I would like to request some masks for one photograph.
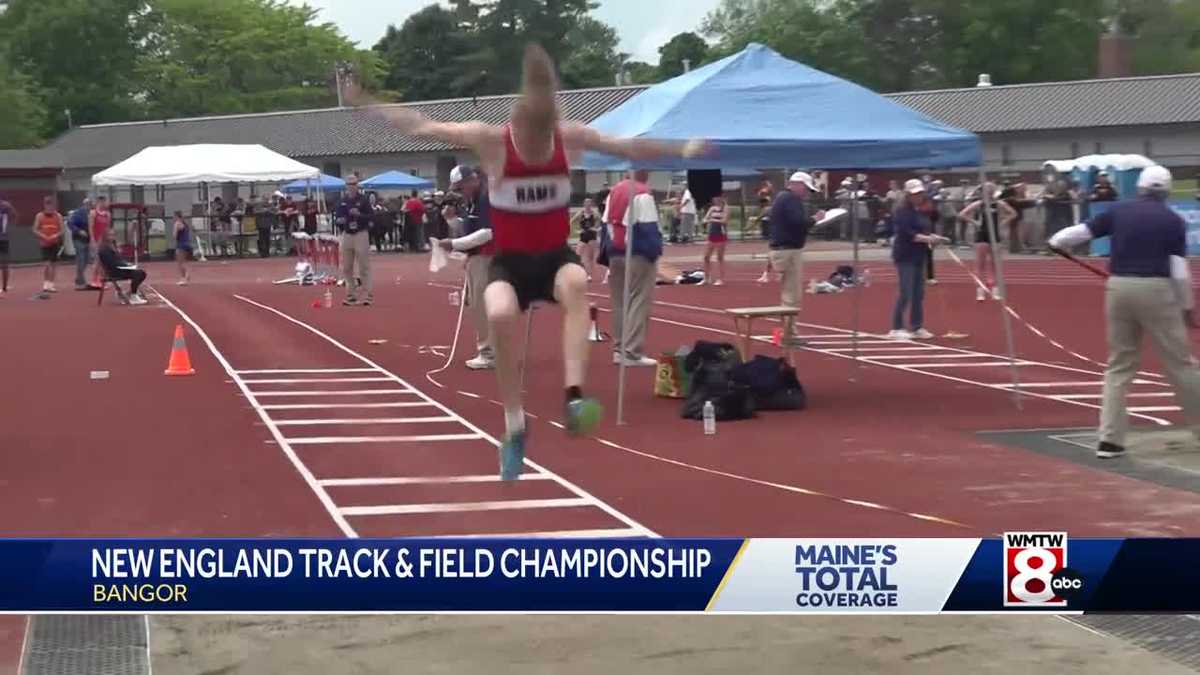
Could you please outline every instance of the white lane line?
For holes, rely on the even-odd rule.
[[[607,529],[568,530],[552,531],[469,534],[443,535],[428,538],[436,539],[447,538],[481,539],[494,538],[516,539],[529,538],[534,539],[551,538],[645,538],[645,534],[639,530],[631,528],[611,528]]]
[[[588,499],[577,497],[569,498],[489,501],[473,502],[383,505],[345,507],[341,509],[342,514],[349,517],[388,515],[402,515],[436,513],[451,513],[554,508],[564,508],[586,506],[593,506]]]
[[[435,417],[389,418],[335,419],[300,419],[275,421],[278,426],[340,425],[394,424],[458,422],[453,417],[445,416]]]
[[[395,382],[409,389],[415,394],[444,412],[457,418],[465,426],[477,433],[495,446],[499,446],[498,440],[485,432],[479,427],[422,391],[411,386],[408,382],[318,329],[279,310],[240,295],[234,295],[237,299],[274,314],[324,339],[347,354],[356,358],[363,363],[393,378]],[[603,511],[617,520],[647,536],[658,537],[656,533],[570,481],[526,457],[524,463],[536,471],[550,475],[558,483],[581,498],[588,500],[591,505]]]
[[[1013,365],[1011,361],[993,361],[973,363],[917,363],[911,364],[907,363],[889,364],[902,369],[916,370],[933,369],[954,368],[997,367],[1008,367]],[[1019,360],[1015,362],[1017,366],[1039,366],[1043,364],[1036,362]],[[873,357],[863,357],[862,360],[869,362],[874,361]]]
[[[936,351],[943,348],[939,346],[897,346],[895,347],[862,347],[857,350],[860,352],[906,352],[929,351]],[[836,353],[843,352],[854,352],[854,347],[847,347],[845,348],[834,348],[822,349],[823,352],[832,352]]]
[[[248,393],[254,397],[273,396],[289,396],[293,397],[304,396],[336,396],[369,395],[410,394],[415,393],[410,389],[390,389],[368,390],[322,391],[251,391],[247,388]]]
[[[368,368],[350,368],[328,369],[315,369],[273,369],[241,370],[233,371],[240,375],[260,375],[283,374],[297,374],[350,373],[371,373],[375,370]]]
[[[1129,407],[1127,411],[1134,412],[1170,412],[1181,411],[1181,407],[1177,406],[1142,406],[1138,407]]]
[[[920,343],[915,343],[911,341],[897,339],[893,340],[889,339],[876,339],[874,335],[867,338],[858,340],[858,345],[882,345],[911,346]],[[807,346],[830,346],[853,345],[855,341],[851,339],[838,339],[840,340],[820,341],[810,341]]]
[[[475,433],[461,434],[415,435],[407,436],[350,436],[304,437],[286,438],[287,442],[293,445],[362,444],[371,443],[384,443],[437,442],[481,439],[482,435]]]
[[[1021,382],[1021,389],[1030,388],[1047,388],[1068,387],[1103,386],[1103,381],[1071,381],[1067,382]],[[1012,383],[1002,384],[996,385],[1007,389],[1012,387]]]
[[[1009,392],[1013,385],[982,382],[930,371],[917,371],[886,362],[867,362],[871,365],[907,372],[916,373],[952,382]],[[1100,406],[1086,402],[1061,398],[1053,395],[1041,394],[1028,390],[1028,383],[1021,382],[1021,393],[1023,397],[1043,399],[1098,410]],[[709,332],[722,335],[738,337],[733,331],[707,326],[659,318],[650,317],[655,322]],[[797,349],[854,361],[853,355],[849,354],[817,349],[805,346]],[[1039,366],[1095,375],[1099,373],[1051,364],[1038,363]],[[1170,421],[1147,415],[1134,413],[1134,416],[1153,422],[1161,426],[1171,426]],[[677,305],[655,301],[655,303],[681,307],[711,313],[720,313],[719,311],[698,307]],[[829,328],[833,330],[842,330],[822,326],[797,322],[797,324],[813,328]],[[1063,383],[1035,383],[1035,386],[1057,387]],[[600,308],[601,311],[612,312],[610,308]],[[1103,383],[1074,383],[1086,385]],[[1146,381],[1138,381],[1148,384],[1156,384]]]
[[[486,475],[431,476],[393,477],[381,477],[326,479],[318,481],[323,487],[330,487],[393,486],[402,485],[429,485],[452,484],[481,483],[498,483],[503,482],[498,475]],[[521,475],[519,481],[552,480],[548,474],[530,473]]]
[[[309,404],[267,404],[259,407],[265,410],[284,410],[339,409],[360,409],[401,408],[424,407],[433,407],[433,404],[423,401],[410,401],[408,402],[361,403],[331,403]]]
[[[357,378],[307,378],[285,379],[266,379],[244,380],[248,384],[282,384],[305,383],[354,383],[377,382],[386,382],[391,380],[389,378],[375,377],[361,377]]]
[[[1172,392],[1132,392],[1126,394],[1126,398],[1170,398],[1176,395]],[[1064,395],[1059,395],[1060,398],[1071,399],[1102,399],[1104,394],[1068,394]]]
[[[317,482],[315,477],[308,468],[298,457],[293,449],[269,415],[254,399],[248,386],[244,384],[240,376],[233,368],[208,335],[193,319],[156,288],[150,288],[186,322],[190,325],[249,401],[282,451],[305,482],[317,497],[340,530],[348,537],[357,538],[357,532],[341,514],[329,495]]]
[[[961,359],[987,357],[987,354],[959,354],[955,353],[947,354],[932,354],[911,353],[907,354],[896,354],[872,355],[863,357],[864,360],[888,360],[917,359]]]

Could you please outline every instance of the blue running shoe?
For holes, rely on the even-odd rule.
[[[569,401],[566,405],[566,431],[573,436],[580,436],[591,432],[599,423],[603,414],[603,408],[596,399],[586,398],[579,398]]]
[[[517,480],[521,473],[525,454],[526,432],[525,430],[507,435],[504,439],[499,449],[500,471],[500,478],[504,481],[512,481]]]

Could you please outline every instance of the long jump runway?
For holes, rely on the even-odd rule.
[[[210,309],[185,310],[166,298],[218,359],[235,386],[257,412],[265,429],[346,536],[552,536],[609,537],[651,536],[655,533],[567,480],[528,460],[528,472],[515,484],[501,484],[496,474],[496,439],[420,389],[310,325],[268,305],[239,295],[221,302],[221,321],[214,320]]]

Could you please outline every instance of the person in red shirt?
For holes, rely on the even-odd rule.
[[[413,191],[409,199],[404,203],[403,208],[405,219],[404,225],[405,235],[410,251],[417,252],[422,251],[423,233],[423,223],[425,211],[424,203],[417,192]]]
[[[55,284],[55,266],[58,261],[63,242],[64,227],[64,220],[62,216],[57,210],[55,197],[51,196],[44,197],[43,210],[36,215],[33,227],[33,233],[37,236],[41,250],[41,257],[45,264],[44,269],[43,293],[53,293],[58,292]]]
[[[522,312],[536,301],[554,302],[564,307],[563,344],[566,426],[569,435],[584,435],[597,425],[602,413],[598,403],[582,394],[588,356],[589,307],[587,297],[587,275],[577,255],[566,245],[569,235],[570,159],[585,150],[634,159],[650,159],[665,155],[693,156],[704,148],[703,142],[673,143],[610,137],[582,124],[560,122],[557,101],[558,82],[553,61],[541,47],[529,45],[524,53],[520,99],[513,106],[509,123],[498,127],[481,122],[443,123],[430,120],[411,108],[403,106],[378,107],[376,112],[405,134],[436,138],[475,151],[489,180],[490,213],[496,253],[491,266],[485,301],[495,352],[498,383],[505,414],[506,433],[501,448],[500,476],[504,481],[518,478],[524,461],[526,436],[518,353],[513,348]]]

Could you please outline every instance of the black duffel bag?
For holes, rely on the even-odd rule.
[[[702,420],[704,404],[709,400],[713,403],[716,419],[720,421],[747,419],[754,417],[754,403],[749,387],[734,380],[733,371],[742,364],[737,351],[731,344],[698,341],[685,361],[684,367],[690,374],[690,387],[688,395],[682,407],[681,416],[686,419]]]
[[[756,410],[803,410],[806,406],[806,393],[797,376],[795,369],[786,363],[785,359],[758,355],[748,362],[737,365],[732,369],[731,376],[734,382],[747,388],[751,395]]]

